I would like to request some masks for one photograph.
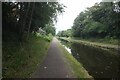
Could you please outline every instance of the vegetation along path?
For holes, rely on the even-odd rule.
[[[46,57],[41,66],[40,65],[34,74],[33,74],[32,78],[70,78],[74,77],[71,70],[70,69],[65,63],[63,59],[64,56],[62,54],[58,46],[57,47],[58,41],[56,38],[53,38],[53,42],[52,40],[49,50],[48,48],[48,53]]]

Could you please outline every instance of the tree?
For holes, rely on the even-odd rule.
[[[54,24],[50,23],[48,24],[43,28],[44,32],[45,30],[47,34],[51,34],[50,33],[54,36],[56,32],[56,28],[52,26],[54,26]]]
[[[87,8],[88,9],[84,11],[79,14],[74,21],[72,28],[72,30],[73,34],[71,34],[75,37],[88,38],[102,38],[109,37],[116,38],[120,38],[120,31],[119,33],[120,28],[118,27],[119,25],[120,20],[119,18],[120,16],[119,9],[118,7],[116,11],[115,5],[117,4],[117,7],[120,3],[120,2],[116,3],[110,2],[105,3],[107,2],[102,2],[100,3],[96,3],[94,6]]]
[[[46,27],[47,24],[56,22],[57,20],[57,15],[58,15],[64,12],[64,7],[65,7],[64,5],[57,2],[47,2],[49,3],[45,2],[3,2],[2,5],[3,14],[2,15],[3,19],[2,17],[3,25],[3,39],[4,41],[11,40],[16,40],[14,41],[19,40],[17,41],[21,42],[26,38],[27,38],[26,36],[30,37],[29,36],[32,32],[36,33],[38,29],[39,30],[40,26],[42,28]],[[51,27],[53,28],[52,34],[54,35],[55,33],[55,28]],[[11,39],[8,39],[9,38]]]
[[[58,32],[57,36],[62,37],[72,37],[72,33],[71,29],[66,29],[68,30],[63,30]]]

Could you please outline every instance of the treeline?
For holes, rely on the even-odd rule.
[[[79,14],[74,21],[71,31],[72,36],[71,34],[70,36],[83,38],[83,39],[94,38],[111,38],[116,39],[120,38],[120,26],[119,28],[120,24],[120,2],[115,3],[111,2],[99,2],[101,3],[97,3],[93,6],[88,8]],[[70,32],[69,34],[65,34],[70,30],[65,30],[67,31],[61,31],[57,34],[60,36],[66,37],[69,36]]]
[[[57,2],[3,2],[2,5],[2,49],[3,53],[2,58],[2,76],[5,78],[29,78],[35,71],[39,63],[40,64],[41,64],[47,52],[48,47],[49,49],[49,44],[52,39],[52,35],[55,35],[55,29],[54,24],[56,20],[57,22],[57,15],[62,14],[60,13],[64,12],[64,5]]]
[[[72,29],[66,29],[68,30],[59,31],[57,35],[57,36],[61,37],[59,36],[64,37],[72,37]]]
[[[56,21],[57,21],[57,15],[65,11],[64,10],[63,8],[65,7],[64,5],[57,2],[3,2],[2,5],[2,23],[3,29],[2,27],[3,31],[3,41],[8,41],[13,40],[11,41],[16,41],[16,40],[21,42],[22,41],[29,38],[29,36],[31,33],[35,33],[38,32],[39,28],[44,29],[42,30],[46,31],[46,34],[52,33],[54,36],[55,32],[55,28],[53,23]]]

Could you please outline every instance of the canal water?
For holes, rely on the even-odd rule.
[[[73,55],[74,58],[83,65],[84,68],[88,71],[89,75],[93,76],[95,78],[118,78],[120,76],[119,73],[119,68],[120,70],[119,63],[120,65],[119,61],[119,57],[118,53],[116,53],[112,51],[105,50],[98,48],[93,47],[84,45],[79,43],[73,43],[61,40],[60,40],[62,44],[68,52],[72,55]]]

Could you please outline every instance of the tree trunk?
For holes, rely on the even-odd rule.
[[[32,17],[35,5],[35,2],[33,2],[33,5],[30,17],[30,19],[28,27],[27,36],[27,40],[29,37],[30,30],[32,19]]]
[[[25,14],[23,23],[22,27],[22,31],[24,35],[25,23],[26,25],[26,20],[28,16],[28,14],[30,7],[30,2],[28,2],[28,4],[27,9]],[[23,36],[22,35],[22,37],[23,37]]]
[[[23,22],[23,10],[22,12],[23,8],[23,4],[24,3],[20,2],[20,7],[21,7],[19,11],[20,12],[20,16],[18,24],[19,28],[18,26],[18,35],[19,33],[18,39],[21,43],[22,39],[22,29],[21,29]]]

